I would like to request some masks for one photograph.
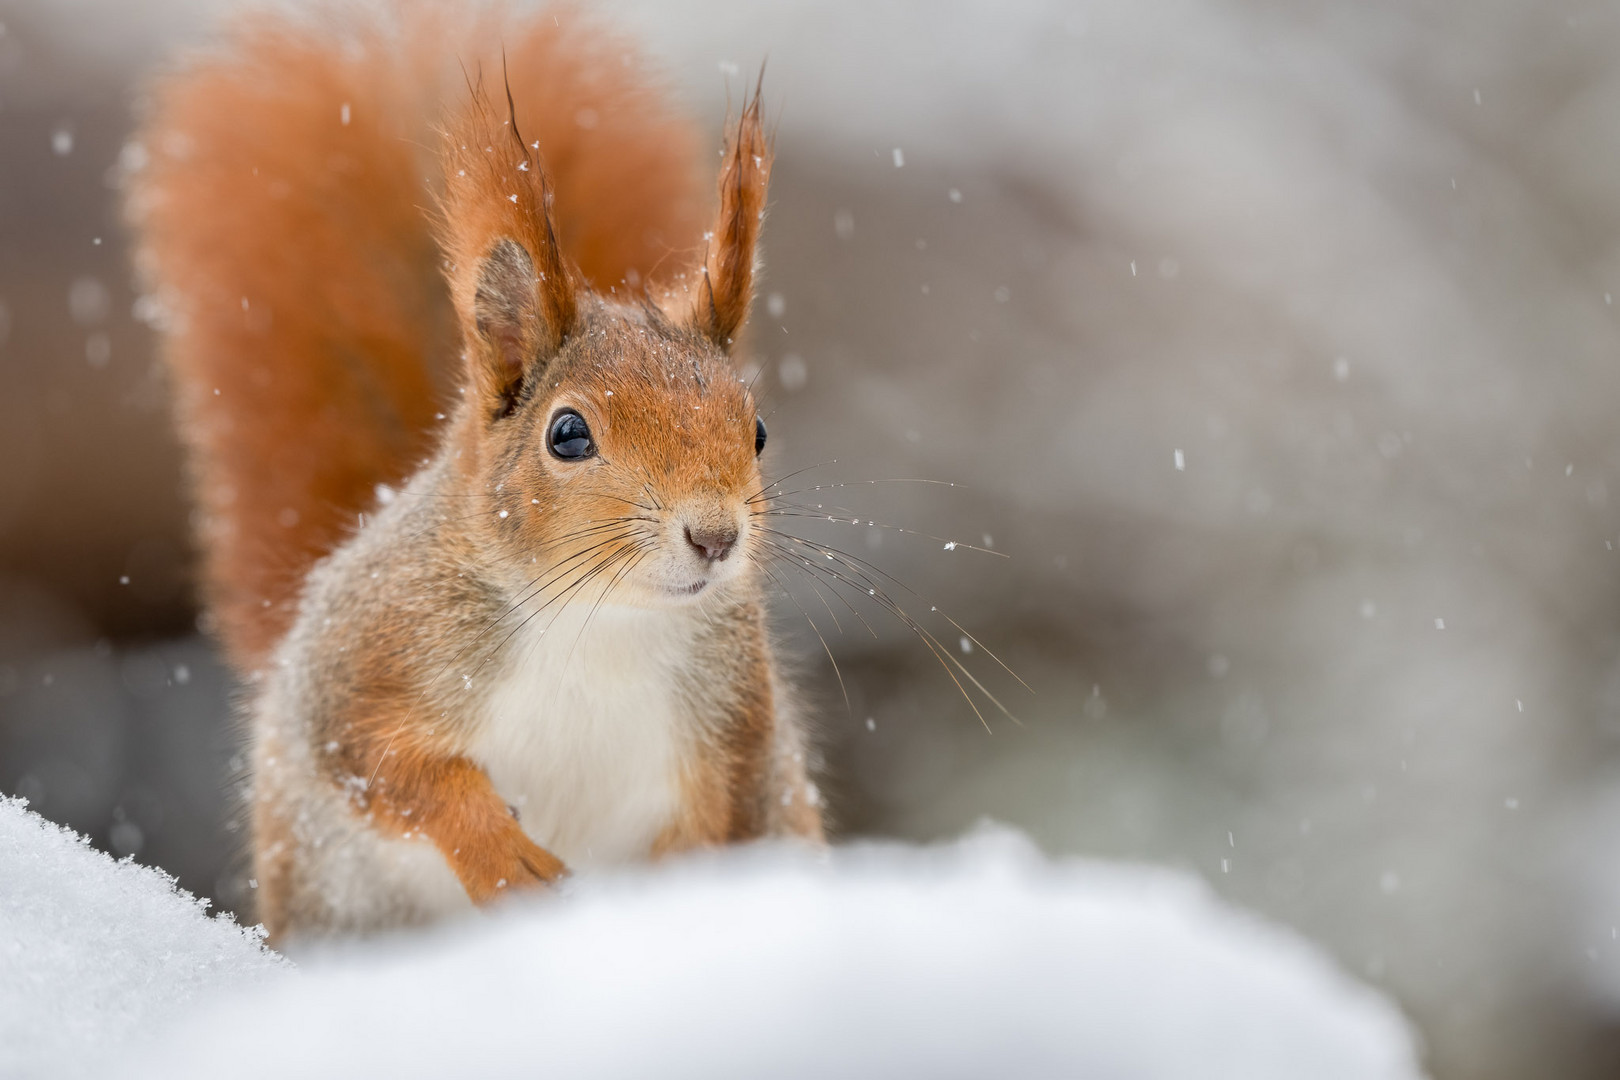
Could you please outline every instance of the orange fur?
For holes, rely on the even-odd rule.
[[[719,209],[714,228],[706,235],[705,256],[700,271],[702,279],[693,296],[692,318],[705,334],[729,350],[745,319],[753,298],[753,279],[758,237],[762,226],[773,151],[762,129],[760,89],[757,85],[752,100],[745,102],[734,132],[730,135],[719,180]]]
[[[344,22],[249,15],[214,49],[197,54],[156,84],[140,136],[149,161],[132,179],[128,208],[139,235],[138,264],[170,311],[165,353],[179,393],[177,407],[200,507],[204,593],[229,656],[244,671],[256,670],[289,624],[307,567],[341,541],[373,501],[376,484],[399,484],[431,447],[435,413],[457,372],[442,365],[453,354],[459,330],[426,217],[440,170],[436,154],[441,103],[466,97],[463,72],[508,73],[517,121],[552,169],[558,240],[584,279],[604,289],[641,281],[698,241],[697,152],[690,123],[672,111],[623,44],[565,8],[515,25],[499,9],[416,3],[395,18],[356,8]]]
[[[501,896],[502,890],[554,882],[566,873],[561,861],[528,838],[480,768],[463,757],[399,746],[391,748],[370,787],[374,794],[361,805],[372,812],[376,826],[409,835],[419,833],[434,842],[475,903],[486,903]]]
[[[445,191],[441,200],[440,243],[448,261],[447,273],[453,304],[461,317],[462,339],[478,351],[484,362],[472,365],[483,396],[506,403],[522,376],[527,359],[552,353],[575,323],[579,272],[563,255],[553,223],[553,193],[549,177],[538,159],[539,140],[526,144],[513,116],[498,121],[480,86],[462,121],[445,135]],[[522,253],[520,264],[502,265],[491,257],[501,243],[516,244]],[[516,275],[523,280],[502,282],[501,275]]]
[[[365,928],[425,917],[442,898],[405,839],[429,841],[476,904],[567,873],[554,851],[588,851],[593,836],[637,857],[788,832],[820,840],[822,823],[793,709],[784,717],[753,561],[764,545],[753,522],[766,509],[755,441],[757,405],[726,358],[747,319],[771,162],[757,87],[727,138],[713,228],[700,238],[693,211],[694,139],[616,43],[563,11],[515,26],[447,1],[334,25],[254,15],[217,52],[197,58],[160,84],[144,138],[152,159],[130,192],[144,269],[173,311],[166,346],[202,507],[206,594],[234,663],[263,675],[254,694],[254,863],[271,932]],[[590,605],[574,645],[609,594],[622,622],[594,668],[568,666],[573,652],[501,654],[502,645],[544,610]],[[616,801],[577,821],[563,805],[532,833],[511,813],[501,792],[553,791],[581,777]],[[592,453],[564,457],[547,438],[557,416],[589,425]],[[351,524],[372,506],[376,484],[410,485],[362,531]],[[535,690],[535,671],[555,672],[559,688]],[[622,684],[629,696],[608,706],[594,700]],[[435,428],[436,392],[453,401]],[[365,869],[352,881],[346,851]]]

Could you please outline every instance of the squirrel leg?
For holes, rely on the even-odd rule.
[[[568,873],[562,862],[526,835],[482,769],[464,757],[390,752],[367,789],[365,804],[377,828],[398,830],[405,835],[422,834],[436,844],[475,904],[488,904],[510,890],[553,883]]]
[[[680,804],[675,816],[654,841],[651,851],[653,858],[724,844],[728,837],[731,808],[724,777],[717,769],[698,767],[690,768],[682,779]]]
[[[736,775],[719,766],[693,769],[683,778],[681,806],[675,818],[656,839],[651,850],[654,857],[770,836],[795,836],[817,846],[826,843],[819,796],[806,774],[801,758],[793,758],[788,752],[775,771],[746,777]]]
[[[782,831],[775,827],[780,791],[772,760],[776,732],[768,671],[761,662],[749,684],[753,692],[739,695],[711,727],[702,751],[689,761],[681,779],[681,799],[677,815],[654,842],[652,852],[655,857],[700,848],[747,841]]]

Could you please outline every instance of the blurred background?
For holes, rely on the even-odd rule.
[[[920,616],[937,604],[983,644],[934,619],[928,625],[1021,721],[985,710],[988,731],[926,646],[894,619],[834,620],[804,582],[778,604],[783,637],[821,711],[826,790],[841,836],[948,837],[987,816],[1024,827],[1046,850],[1189,867],[1235,903],[1297,928],[1400,1003],[1421,1030],[1436,1078],[1613,1077],[1620,1064],[1620,308],[1620,6],[1523,0],[1088,0],[986,4],[837,0],[734,4],[609,0],[596,4],[638,34],[716,135],[727,100],[765,57],[780,147],[754,341],[779,473],[836,459],[793,480],[797,499],[924,534],[824,521],[813,531],[907,583],[895,596]],[[116,203],[141,80],[178,45],[206,38],[224,0],[3,0],[0,20],[0,789],[231,908],[245,896],[227,782],[238,747],[230,680],[197,627],[182,469]],[[1007,662],[1034,692],[998,673],[984,646]],[[826,635],[845,694],[805,615]]]

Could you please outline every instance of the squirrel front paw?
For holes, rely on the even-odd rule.
[[[510,830],[502,830],[499,835],[456,852],[452,859],[457,875],[473,902],[482,906],[497,900],[508,893],[550,885],[567,875],[567,869],[561,861],[528,838],[514,823]]]

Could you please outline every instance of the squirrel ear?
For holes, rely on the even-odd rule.
[[[757,85],[751,100],[745,102],[735,130],[728,139],[719,180],[719,209],[716,223],[708,235],[696,289],[692,292],[691,321],[698,330],[728,352],[745,321],[752,300],[757,243],[763,219],[773,151],[761,124],[761,96]]]
[[[472,378],[485,404],[496,417],[509,411],[531,366],[552,357],[575,326],[577,275],[562,254],[550,216],[552,189],[548,178],[518,132],[514,117],[498,122],[480,88],[475,88],[472,104],[459,126],[447,133],[444,166],[446,185],[439,207],[439,239],[447,262],[450,288],[460,321]]]
[[[502,237],[479,264],[472,298],[468,358],[480,393],[500,415],[510,409],[530,364],[555,353],[563,335],[547,315],[542,300],[545,286],[528,251],[517,241]]]

